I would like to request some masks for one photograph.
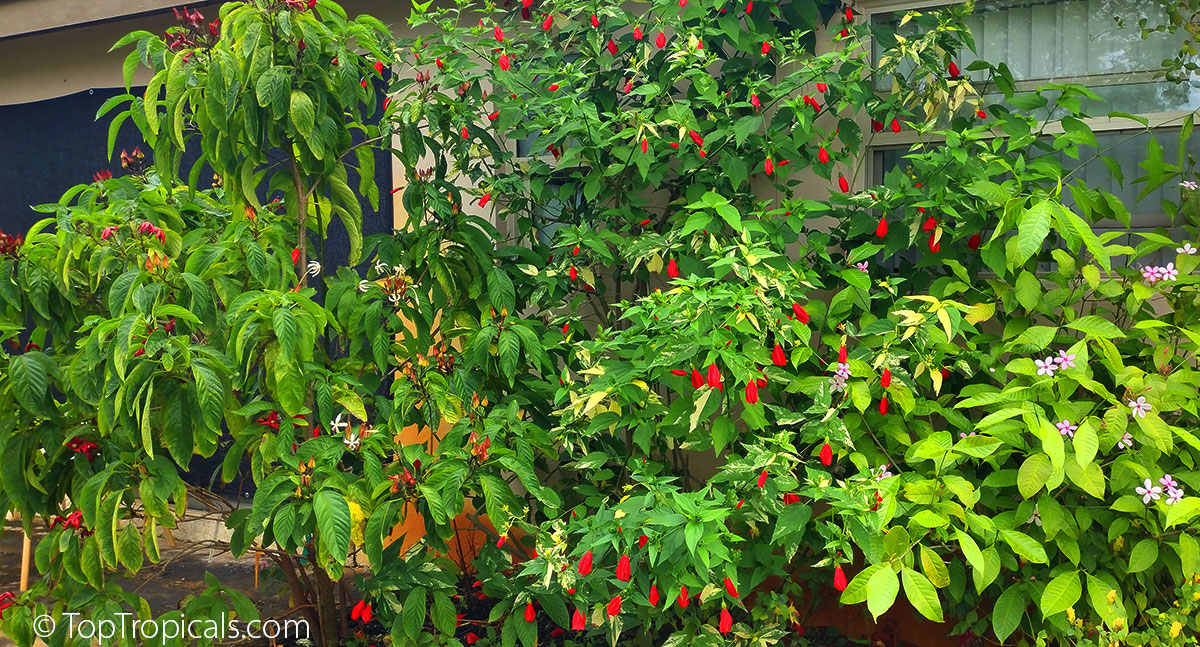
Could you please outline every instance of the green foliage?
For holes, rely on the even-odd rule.
[[[174,467],[225,449],[224,480],[249,456],[256,492],[251,505],[227,514],[233,553],[268,549],[326,645],[340,641],[342,611],[333,587],[359,554],[371,565],[355,581],[396,644],[452,644],[466,635],[456,621],[456,586],[473,572],[491,609],[477,635],[503,647],[553,641],[527,610],[588,640],[638,644],[789,644],[833,596],[878,618],[902,601],[949,632],[1023,643],[1186,644],[1200,551],[1196,536],[1198,344],[1197,259],[1166,231],[1128,233],[1131,206],[1081,180],[1069,160],[1108,159],[1089,127],[1087,88],[1061,84],[1018,93],[1005,65],[977,64],[987,88],[944,74],[951,53],[972,42],[961,23],[971,4],[905,18],[919,27],[911,39],[887,39],[876,69],[861,40],[870,29],[826,4],[765,1],[754,7],[659,0],[637,9],[554,0],[536,16],[468,4],[413,10],[414,38],[394,42],[374,19],[348,19],[336,4],[229,3],[215,28],[125,38],[155,75],[145,96],[117,100],[155,148],[154,170],[73,188],[3,264],[3,332],[38,344],[4,355],[0,389],[0,508],[19,510],[27,526],[78,505],[80,526],[57,527],[38,547],[38,568],[70,604],[140,605],[104,578],[158,559],[156,526],[173,527],[189,496]],[[372,149],[388,147],[405,170],[404,221],[394,233],[361,242],[360,194],[375,200]],[[876,186],[863,181],[863,147],[891,123],[921,137]],[[1152,138],[1138,179],[1143,192],[1196,177],[1190,159],[1167,160]],[[336,213],[351,234],[351,266],[307,265]],[[1194,188],[1162,208],[1195,241],[1200,217]],[[465,519],[491,539],[473,558],[451,561]],[[413,547],[389,540],[394,525],[418,513],[427,533]],[[375,121],[374,64],[392,73],[382,120]],[[204,157],[176,187],[183,149],[198,144]],[[873,73],[891,74],[894,91],[876,95]],[[198,186],[204,163],[218,174],[217,187]],[[1180,151],[1193,131],[1191,115],[1180,123]],[[35,601],[3,619],[14,627]],[[1037,115],[1056,114],[1057,136]],[[1157,275],[1138,266],[1171,262]]]

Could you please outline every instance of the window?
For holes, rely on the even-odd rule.
[[[1165,19],[1158,4],[1147,0],[978,0],[975,12],[968,20],[977,52],[961,51],[954,58],[963,71],[976,59],[1006,64],[1013,74],[1017,91],[1029,91],[1047,83],[1074,83],[1086,86],[1102,98],[1084,103],[1087,114],[1103,116],[1116,111],[1145,116],[1155,129],[1151,133],[1130,131],[1132,121],[1102,117],[1088,120],[1104,154],[1117,160],[1125,180],[1123,185],[1102,162],[1091,158],[1091,149],[1078,160],[1057,153],[1064,170],[1094,189],[1104,189],[1119,198],[1131,211],[1132,227],[1128,230],[1116,221],[1098,223],[1097,231],[1145,231],[1172,226],[1161,205],[1164,199],[1176,197],[1177,186],[1167,185],[1138,200],[1141,185],[1131,183],[1141,172],[1139,166],[1151,136],[1161,145],[1167,160],[1178,155],[1179,126],[1183,116],[1200,104],[1200,78],[1192,77],[1182,84],[1154,78],[1164,61],[1178,53],[1184,36],[1155,33],[1143,40],[1138,23],[1144,18],[1150,25]],[[869,178],[881,183],[887,171],[906,166],[903,158],[916,138],[908,132],[897,135],[886,132],[873,137]],[[872,23],[904,34],[916,28],[914,22],[898,28],[905,10],[946,6],[946,0],[902,2],[879,0],[871,4],[883,10],[869,11]],[[1200,141],[1193,137],[1186,145],[1188,155],[1200,156]],[[891,89],[890,77],[875,78],[877,93]],[[873,45],[873,56],[877,62],[886,43],[880,42]],[[983,82],[985,72],[967,72]],[[1052,121],[1056,116],[1047,112],[1040,117]],[[1130,235],[1133,245],[1141,239]]]

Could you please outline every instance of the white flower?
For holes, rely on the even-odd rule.
[[[1167,281],[1176,280],[1179,272],[1173,263],[1168,263],[1166,267],[1160,269],[1162,275],[1162,279]]]
[[[875,478],[875,480],[882,480],[890,477],[894,475],[888,470],[889,464],[886,463],[879,468],[879,474]]]
[[[1169,505],[1172,505],[1181,501],[1184,496],[1183,490],[1179,488],[1169,488],[1167,491],[1167,498],[1165,502]]]
[[[402,299],[402,295],[398,293],[389,295],[389,300],[393,305],[397,305]]]
[[[1117,445],[1130,449],[1133,447],[1134,441],[1132,435],[1127,431],[1118,442]]]
[[[1136,417],[1145,418],[1147,412],[1151,411],[1153,407],[1150,403],[1146,402],[1146,398],[1144,396],[1140,396],[1135,400],[1128,401],[1128,405],[1131,409],[1131,416]]]
[[[381,260],[377,260],[376,264],[374,266],[375,271],[380,274],[385,274],[390,273],[389,266]]]
[[[349,426],[349,422],[343,422],[344,414],[339,414],[334,420],[329,423],[331,429],[333,433],[339,433]]]
[[[1198,187],[1200,187],[1196,181],[1188,180],[1180,182],[1180,187],[1190,190],[1197,190]]]
[[[1031,517],[1024,523],[1028,524],[1032,522],[1037,526],[1040,527],[1044,524],[1043,523],[1036,503]]]
[[[322,266],[315,260],[313,260],[308,262],[306,271],[304,275],[315,277],[319,275],[322,270]]]
[[[833,392],[839,392],[845,389],[846,385],[846,379],[839,374],[830,379],[830,386]]]
[[[1058,367],[1053,357],[1046,357],[1048,358],[1035,360],[1035,364],[1038,368],[1037,375],[1053,376]]]
[[[1177,253],[1181,254],[1194,255],[1199,251],[1197,248],[1191,246],[1190,242],[1184,242],[1182,247],[1176,249]]]
[[[361,293],[365,293],[371,288],[372,282],[365,280],[361,280],[358,285],[358,291]]]
[[[361,445],[358,432],[349,432],[343,441],[349,451],[355,451],[359,449]]]
[[[1149,504],[1153,500],[1157,500],[1161,498],[1162,488],[1153,484],[1152,480],[1150,478],[1146,478],[1142,487],[1137,487],[1135,490],[1137,494],[1142,495],[1144,504]]]

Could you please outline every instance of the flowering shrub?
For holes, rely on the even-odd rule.
[[[156,525],[172,526],[188,495],[174,467],[215,451],[228,428],[227,478],[248,454],[257,488],[252,506],[228,513],[235,554],[254,546],[274,558],[325,645],[379,621],[397,644],[799,644],[827,598],[884,615],[900,600],[950,633],[1026,642],[1186,644],[1200,550],[1195,536],[1199,317],[1194,247],[1200,215],[1193,188],[1166,206],[1189,240],[1138,231],[1136,248],[1093,226],[1112,219],[1131,225],[1127,204],[1079,180],[1057,157],[1105,156],[1083,118],[1088,89],[1063,84],[1018,94],[1006,67],[978,63],[999,97],[986,104],[949,55],[970,39],[961,22],[970,5],[910,17],[921,29],[870,64],[862,45],[870,29],[840,3],[655,1],[640,12],[567,0],[507,7],[416,7],[411,21],[422,35],[393,44],[373,19],[348,20],[335,3],[230,3],[211,24],[186,11],[177,35],[129,37],[157,79],[116,118],[133,118],[155,148],[154,171],[74,188],[17,250],[0,261],[17,282],[1,290],[10,338],[33,316],[32,347],[8,356],[0,397],[16,405],[0,430],[0,507],[59,521],[37,551],[43,583],[0,621],[13,636],[45,602],[136,606],[103,579],[109,569],[137,570],[157,556]],[[369,199],[371,148],[390,141],[409,181],[401,197],[409,218],[393,234],[353,243],[350,268],[310,256],[335,213],[355,240],[363,216],[348,182],[352,156]],[[915,130],[921,141],[877,187],[861,181],[864,142],[882,130]],[[1194,181],[1194,169],[1156,154],[1152,143],[1139,180],[1147,188]],[[462,513],[492,538],[469,564],[446,560]],[[183,147],[198,144],[221,186],[200,191],[198,163],[185,189],[174,186]],[[351,553],[361,552],[371,567],[356,578],[362,601],[335,595]],[[426,538],[409,552],[386,537],[410,514],[424,519]],[[392,71],[379,124],[367,79]],[[1065,134],[1048,137],[1034,111],[1059,113]],[[877,97],[872,74],[894,75],[894,92]],[[215,585],[210,595],[237,607],[241,602]]]

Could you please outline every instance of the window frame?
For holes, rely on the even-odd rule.
[[[867,137],[863,144],[866,160],[858,189],[862,189],[880,173],[876,166],[876,150],[908,146],[920,142],[929,145],[944,140],[939,136],[919,136],[914,130],[905,130],[897,134],[886,129],[882,132],[876,133],[871,130],[871,115],[861,114],[857,120],[861,130]],[[1089,117],[1081,120],[1096,134],[1115,133],[1133,130],[1163,130],[1180,127],[1185,117],[1195,111],[1167,111],[1148,113],[1129,113],[1147,120],[1146,126],[1135,119],[1105,116]],[[872,24],[876,15],[902,11],[929,9],[948,5],[961,4],[966,0],[860,0],[861,4],[858,11],[867,25]],[[1059,119],[1049,119],[1038,122],[1043,135],[1057,135],[1065,132]],[[1031,90],[1047,81],[1032,80],[1026,83],[1031,87],[1023,87],[1024,83],[1017,83],[1018,90]],[[1057,82],[1085,84],[1081,82],[1090,77],[1074,77],[1053,80]],[[997,127],[992,129],[992,137],[1004,136],[1003,131]],[[874,40],[868,37],[868,51],[873,52]],[[877,96],[886,96],[888,92],[876,90]],[[1136,223],[1129,230],[1137,230]]]

